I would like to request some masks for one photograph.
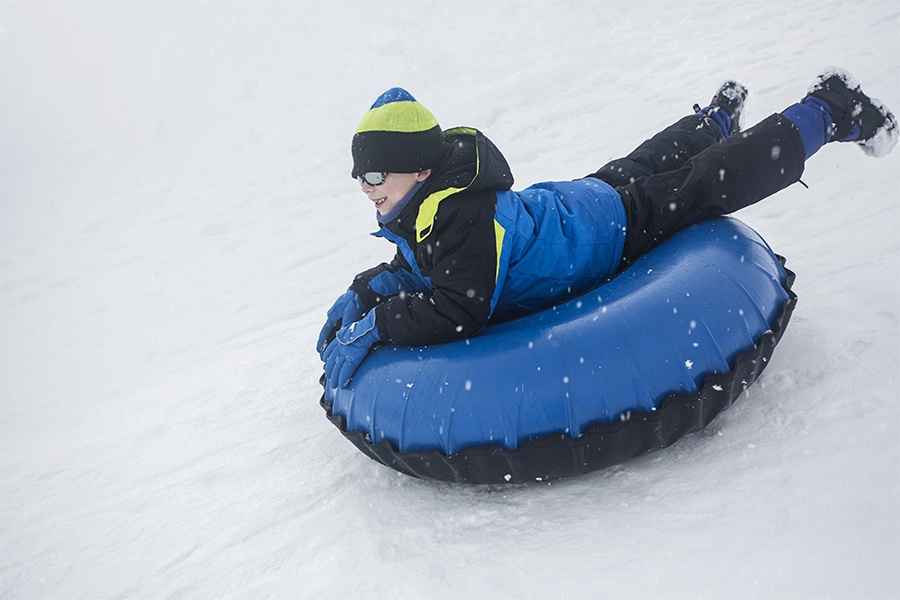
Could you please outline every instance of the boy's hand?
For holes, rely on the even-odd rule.
[[[361,320],[340,329],[337,333],[336,338],[328,346],[324,352],[323,357],[325,361],[325,377],[330,388],[347,387],[354,373],[373,345],[380,339],[375,322],[375,310],[373,309]]]
[[[359,321],[365,313],[365,309],[358,295],[352,291],[347,291],[337,299],[327,313],[327,320],[321,331],[318,340],[317,347],[321,360],[325,360],[324,353],[329,344],[334,338],[336,332],[342,324],[350,324]]]

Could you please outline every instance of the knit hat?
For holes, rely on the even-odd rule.
[[[443,133],[433,114],[404,89],[397,87],[384,92],[375,102],[362,119],[352,141],[353,168],[351,176],[357,177],[367,172],[413,173],[435,167],[443,155],[444,149]]]

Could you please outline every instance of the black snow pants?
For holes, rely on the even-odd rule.
[[[728,214],[755,203],[799,180],[804,168],[805,151],[798,130],[788,119],[776,113],[749,129],[723,140],[719,126],[701,114],[684,117],[643,143],[626,157],[611,161],[589,176],[600,179],[616,188],[622,198],[627,217],[627,232],[620,269],[625,268],[642,254],[676,232],[698,221]]]

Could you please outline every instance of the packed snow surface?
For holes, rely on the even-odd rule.
[[[319,404],[321,363],[313,347],[326,310],[357,272],[390,258],[392,247],[366,235],[375,228],[374,212],[350,176],[350,138],[362,114],[383,90],[403,85],[447,127],[479,127],[500,147],[513,167],[519,189],[540,180],[582,177],[710,98],[722,81],[733,77],[751,89],[743,123],[750,125],[800,99],[819,71],[830,64],[846,68],[889,107],[900,110],[900,4],[873,1],[717,2],[272,2],[10,1],[0,5],[0,250],[0,359],[0,598],[294,598],[897,597],[900,556],[900,419],[898,354],[900,302],[900,150],[875,160],[852,144],[829,144],[808,162],[803,181],[736,216],[761,233],[797,274],[798,309],[764,376],[707,430],[630,463],[575,479],[518,486],[460,486],[416,481],[366,459],[326,420]]]

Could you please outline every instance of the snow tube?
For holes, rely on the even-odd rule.
[[[682,231],[641,257],[615,278],[574,299],[529,316],[488,327],[470,340],[423,347],[379,346],[364,360],[347,389],[325,389],[320,402],[328,417],[364,454],[405,474],[428,479],[470,483],[510,483],[561,478],[597,470],[670,445],[688,433],[698,431],[729,406],[763,371],[788,322],[797,298],[791,290],[794,276],[755,231],[733,218],[721,218],[703,222]]]

